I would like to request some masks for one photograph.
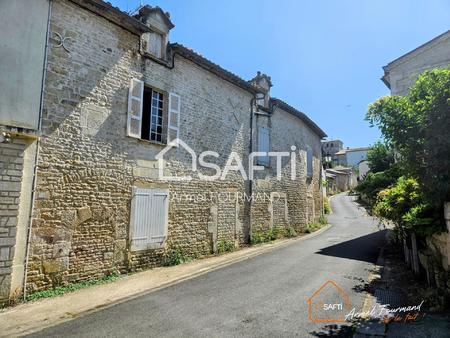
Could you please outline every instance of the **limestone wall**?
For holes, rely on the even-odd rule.
[[[194,180],[177,182],[159,180],[156,156],[165,146],[125,136],[129,82],[132,77],[143,79],[146,85],[168,92],[177,93],[181,98],[181,120],[179,137],[198,154],[205,150],[216,151],[221,156],[214,162],[223,168],[231,152],[238,153],[246,168],[250,134],[250,105],[252,94],[210,73],[180,56],[176,56],[173,70],[139,55],[139,38],[106,20],[80,8],[68,1],[54,1],[51,31],[70,38],[70,52],[54,46],[49,51],[40,154],[38,164],[37,187],[27,284],[30,292],[48,287],[105,275],[114,271],[134,271],[161,264],[166,251],[177,247],[189,256],[198,256],[212,253],[221,239],[241,244],[247,240],[250,226],[248,204],[242,198],[235,198],[248,190],[248,183],[237,172],[230,172],[224,180],[203,181],[190,171],[192,157],[181,147],[170,150],[164,157],[165,175],[192,175]],[[283,149],[294,142],[301,150],[310,142],[315,152],[315,172],[312,180],[306,184],[304,162],[298,164],[299,182],[271,183],[266,190],[270,192],[288,190],[288,210],[290,222],[299,226],[320,213],[321,206],[319,182],[320,172],[320,140],[296,118],[284,112],[275,112],[272,121],[274,128],[274,149]],[[168,188],[170,193],[168,237],[164,246],[158,249],[136,252],[130,250],[130,208],[133,186]],[[265,205],[256,220],[259,225],[270,216]],[[284,214],[285,204],[274,206],[273,215]],[[287,129],[290,139],[282,139]],[[210,175],[209,171],[201,170],[202,173]]]

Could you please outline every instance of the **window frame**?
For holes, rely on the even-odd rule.
[[[149,102],[150,110],[150,114],[149,118],[150,122],[149,131],[149,139],[142,138],[142,132],[141,130],[141,136],[137,139],[144,142],[148,142],[154,144],[163,145],[167,145],[168,129],[168,114],[169,104],[168,100],[169,92],[162,90],[157,87],[144,82],[144,92],[151,90],[150,99],[150,104]],[[163,95],[162,122],[162,128],[161,141],[153,140],[151,138],[152,114],[153,102],[153,92],[157,92]],[[143,95],[142,105],[144,108],[145,99]],[[142,115],[142,120],[145,113],[143,110]]]

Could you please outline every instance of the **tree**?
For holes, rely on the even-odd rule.
[[[367,154],[367,158],[370,170],[374,173],[382,172],[389,169],[393,165],[395,161],[394,156],[394,152],[384,143],[378,141],[375,145],[371,147]]]
[[[404,97],[398,96],[383,97],[370,106],[366,118],[371,124],[379,127],[388,146],[396,150],[399,154],[410,177],[416,179],[427,201],[436,207],[441,208],[444,201],[450,200],[450,139],[449,135],[450,127],[450,69],[434,69],[420,75],[408,94]]]

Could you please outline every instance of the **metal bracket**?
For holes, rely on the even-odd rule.
[[[56,48],[62,47],[69,53],[71,53],[71,51],[66,45],[66,41],[70,40],[74,40],[70,37],[64,37],[60,34],[56,32],[53,32],[59,40],[59,43],[54,46]]]

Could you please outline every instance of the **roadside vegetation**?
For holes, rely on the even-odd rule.
[[[382,133],[383,140],[376,144],[368,154],[370,172],[356,190],[369,205],[374,215],[393,223],[398,233],[413,232],[418,234],[427,235],[444,231],[443,208],[444,202],[450,201],[450,69],[435,69],[422,73],[407,95],[382,97],[370,106],[365,119],[373,126],[378,126]]]

